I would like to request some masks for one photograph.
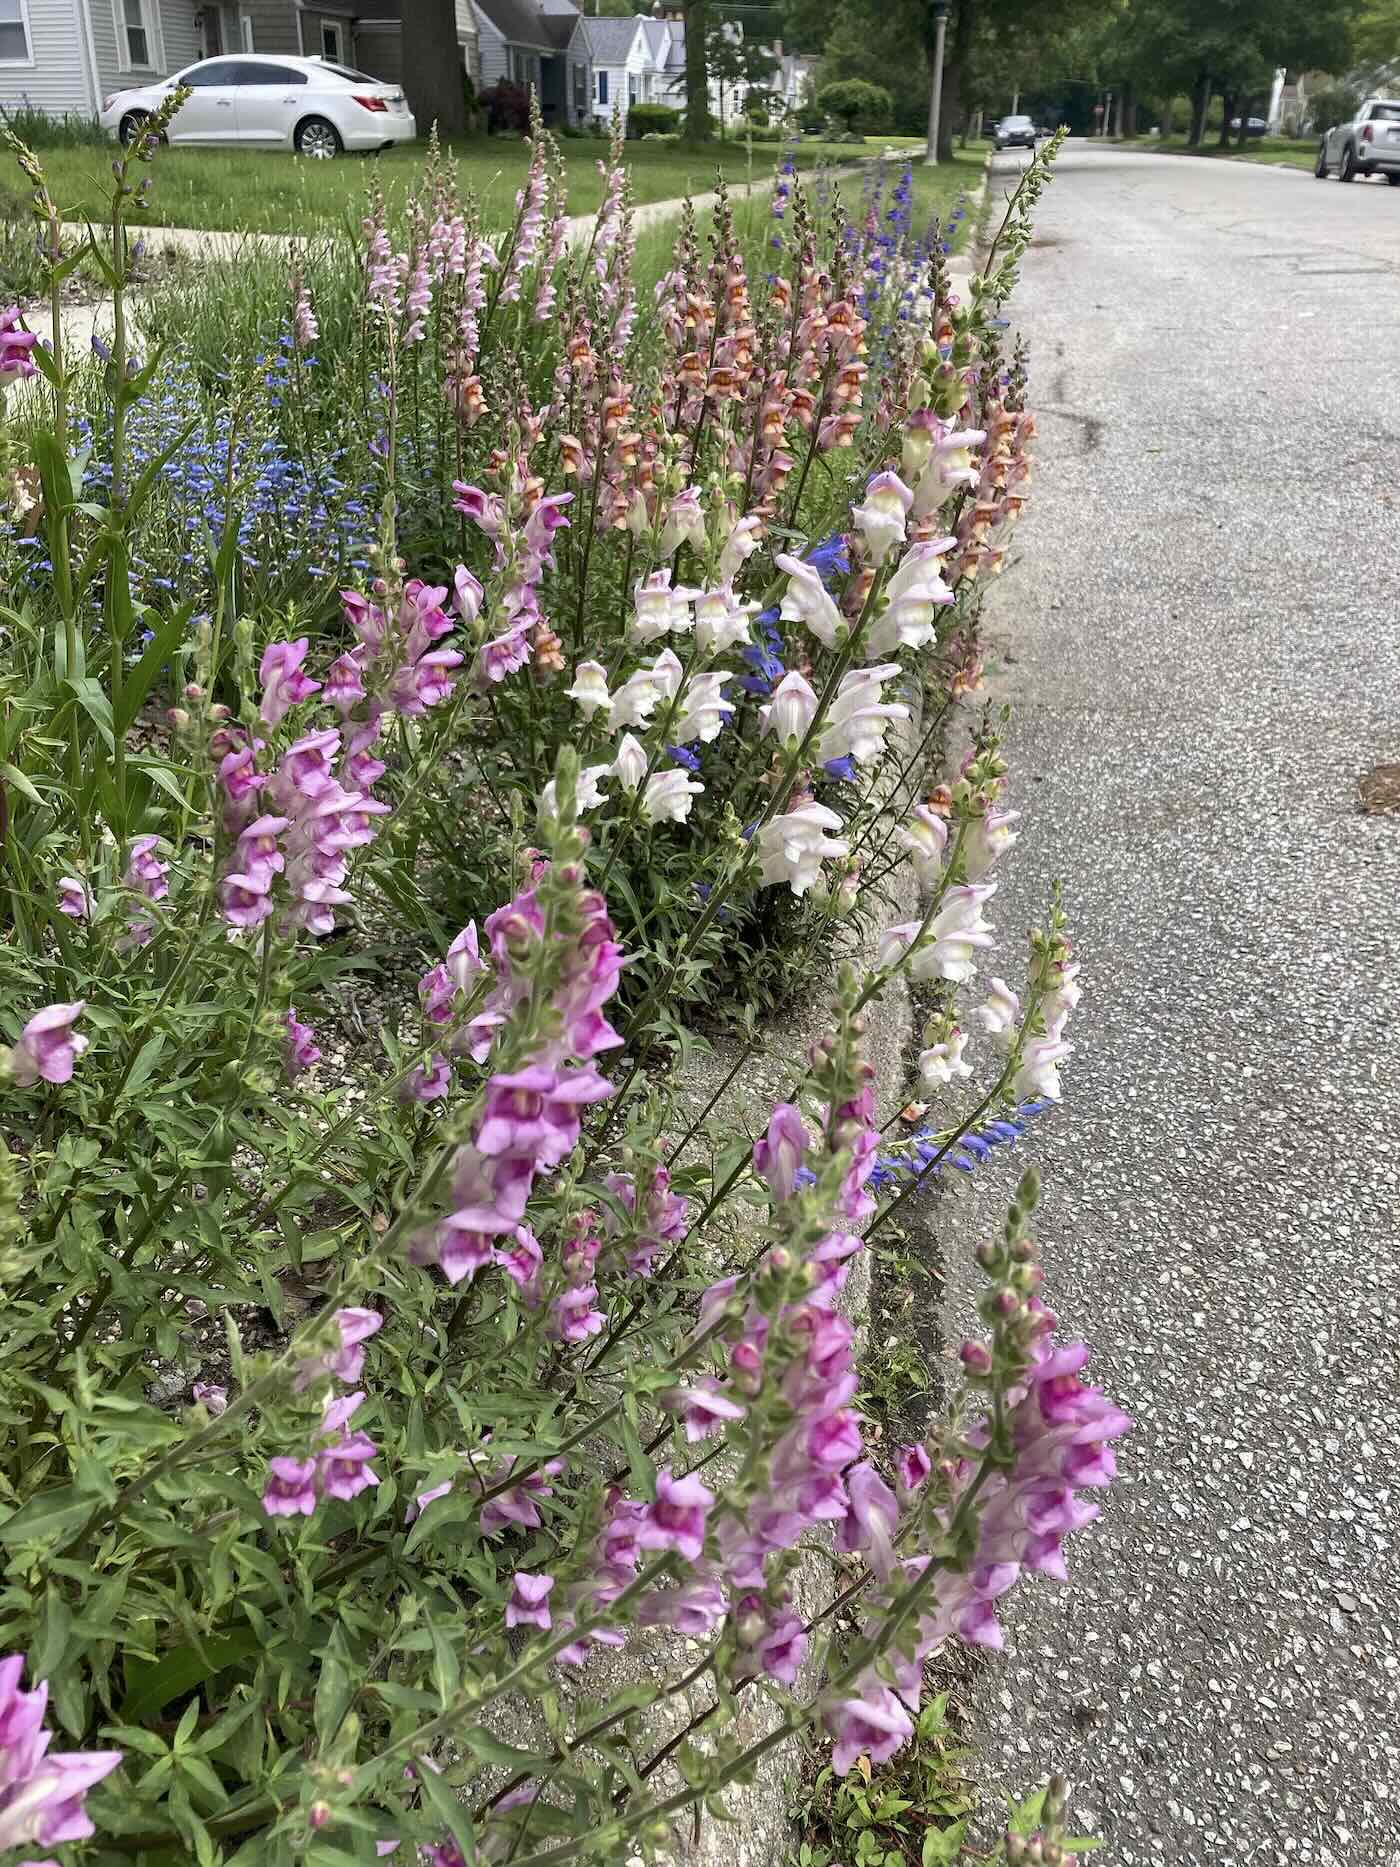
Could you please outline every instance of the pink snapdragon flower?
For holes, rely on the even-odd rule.
[[[571,1153],[580,1136],[582,1108],[611,1097],[614,1088],[591,1067],[567,1071],[534,1064],[519,1072],[494,1076],[487,1086],[484,1109],[475,1144],[486,1155],[531,1155],[541,1168],[553,1168]]]
[[[19,329],[20,312],[18,306],[12,306],[0,314],[0,389],[17,381],[37,375],[37,367],[29,354],[39,342],[37,334]]]
[[[379,1312],[363,1308],[348,1307],[337,1311],[333,1319],[340,1338],[340,1348],[328,1353],[302,1359],[298,1364],[292,1392],[300,1393],[318,1379],[327,1375],[348,1384],[358,1380],[363,1370],[365,1352],[363,1345],[382,1327],[383,1317]]]
[[[657,1472],[655,1499],[647,1509],[637,1533],[638,1546],[643,1550],[674,1551],[687,1561],[696,1563],[703,1553],[707,1515],[715,1502],[715,1495],[694,1474],[675,1478],[668,1467]]]
[[[777,1104],[773,1109],[765,1137],[755,1144],[753,1152],[753,1168],[767,1184],[771,1194],[776,1200],[786,1200],[792,1197],[803,1158],[813,1143],[802,1121],[800,1110],[794,1104]]]
[[[321,684],[312,680],[302,672],[309,646],[309,638],[303,637],[294,642],[275,642],[268,645],[262,656],[259,671],[262,694],[260,717],[266,725],[274,726],[280,722],[290,708],[320,690]]]
[[[89,889],[81,879],[71,876],[63,876],[57,882],[57,910],[66,917],[80,921],[85,921],[91,918],[92,901]]]
[[[77,1059],[88,1047],[89,1039],[73,1028],[85,1008],[86,1001],[51,1004],[33,1015],[24,1026],[18,1041],[9,1052],[10,1077],[16,1087],[27,1088],[42,1080],[54,1085],[63,1085],[72,1079]]]
[[[606,1327],[607,1318],[597,1307],[598,1290],[595,1284],[588,1283],[564,1289],[551,1308],[551,1330],[558,1340],[573,1345],[596,1336]]]
[[[315,1458],[301,1460],[287,1456],[278,1456],[269,1460],[269,1475],[262,1498],[263,1510],[270,1516],[313,1515],[317,1506],[318,1497],[314,1481],[317,1467]]]
[[[311,1028],[297,1019],[295,1008],[289,1008],[286,1017],[286,1035],[284,1049],[285,1066],[288,1079],[292,1080],[321,1060],[322,1054]]]
[[[508,1629],[523,1625],[549,1630],[552,1624],[548,1598],[555,1585],[555,1578],[547,1573],[533,1574],[517,1570],[512,1579],[512,1586],[505,1610],[505,1624]]]
[[[50,1752],[52,1734],[43,1728],[48,1692],[47,1683],[26,1692],[19,1687],[24,1667],[24,1655],[14,1654],[0,1660],[0,1852],[33,1844],[46,1847],[89,1838],[95,1829],[83,1806],[85,1793],[119,1766],[124,1754],[119,1750],[72,1753]]]

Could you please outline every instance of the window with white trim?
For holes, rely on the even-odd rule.
[[[321,53],[323,57],[337,63],[343,62],[343,55],[341,43],[341,26],[339,21],[323,19],[320,26]]]
[[[601,69],[597,73],[597,101],[599,105],[607,105],[609,100],[608,87],[609,72]]]
[[[122,41],[126,67],[130,69],[154,68],[151,47],[152,35],[144,0],[120,0]]]
[[[28,65],[33,63],[26,0],[0,0],[0,65]]]

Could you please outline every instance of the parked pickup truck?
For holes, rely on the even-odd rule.
[[[1342,182],[1350,182],[1358,178],[1383,173],[1391,186],[1400,186],[1400,100],[1368,99],[1361,106],[1353,120],[1328,130],[1320,143],[1313,173],[1322,180],[1334,169]]]

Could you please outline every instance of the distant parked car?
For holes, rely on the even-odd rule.
[[[1320,143],[1313,173],[1323,180],[1334,167],[1341,182],[1349,182],[1361,177],[1383,174],[1392,186],[1400,185],[1400,100],[1367,99],[1352,120],[1328,130]]]
[[[292,149],[310,158],[330,159],[346,150],[376,150],[413,139],[417,128],[401,88],[320,58],[241,55],[202,60],[166,80],[107,96],[99,119],[106,132],[126,145],[176,85],[188,85],[193,92],[171,121],[167,134],[168,143]]]
[[[1247,121],[1246,133],[1248,137],[1257,138],[1265,136],[1268,132],[1268,120],[1255,116],[1250,116]],[[1230,130],[1237,135],[1240,128],[1241,119],[1237,117],[1230,121]]]
[[[994,133],[995,146],[998,150],[1018,146],[1034,150],[1038,133],[1032,118],[1022,115],[1013,115],[1004,118],[997,124]]]

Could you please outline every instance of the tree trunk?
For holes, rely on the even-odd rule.
[[[1240,128],[1238,134],[1237,147],[1243,149],[1247,146],[1248,134],[1248,124],[1252,100],[1252,96],[1246,95],[1240,99]]]
[[[1199,147],[1203,139],[1211,92],[1211,83],[1209,75],[1203,73],[1198,79],[1192,95],[1192,111],[1188,145],[1193,148]]]
[[[1236,107],[1236,93],[1232,91],[1222,91],[1222,120],[1217,146],[1221,151],[1229,149],[1231,132],[1230,123]]]
[[[693,142],[704,142],[709,136],[708,77],[706,38],[708,28],[708,0],[685,0],[686,101],[684,127],[685,140]]]
[[[961,118],[963,73],[969,58],[976,20],[976,0],[959,0],[947,39],[941,109],[938,156],[940,161],[951,161],[953,156],[954,123]]]
[[[461,136],[466,132],[466,107],[463,59],[457,36],[454,0],[402,0],[401,36],[404,92],[421,136],[426,136],[435,122],[440,137]]]

